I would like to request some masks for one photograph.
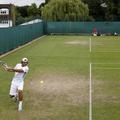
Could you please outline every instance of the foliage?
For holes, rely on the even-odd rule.
[[[119,0],[45,0],[45,3],[40,4],[39,7],[34,3],[29,6],[28,5],[24,6],[16,6],[16,25],[18,25],[29,20],[33,20],[35,18],[41,18],[42,15],[42,19],[49,21],[119,21],[120,19],[120,4]],[[107,6],[102,6],[102,4],[104,4]]]
[[[51,21],[83,21],[88,19],[89,15],[89,11],[88,6],[81,1],[79,0],[68,0],[70,1],[66,0],[52,0],[49,2],[43,7],[42,8],[42,17],[44,20]]]
[[[18,25],[22,23],[30,21],[37,18],[40,18],[40,8],[37,8],[37,6],[34,2],[33,4],[30,5],[32,6],[16,6],[16,11],[15,9],[16,15],[16,25]]]
[[[93,16],[94,19],[98,21],[115,21],[120,20],[120,4],[119,0],[82,0],[84,3],[88,4],[90,16]],[[104,4],[104,6],[101,5]]]
[[[29,6],[16,6],[16,11],[23,17],[28,17],[28,13],[27,10]]]
[[[120,20],[120,1],[118,0],[106,0],[107,6],[108,6],[106,12],[106,17],[107,15],[106,19],[108,20],[115,21]]]
[[[16,23],[14,24],[18,25],[24,22],[24,18],[22,16],[23,14],[20,12],[20,8],[16,7],[15,13],[16,15]],[[22,14],[22,15],[21,15],[21,14]]]
[[[39,15],[39,9],[38,9],[36,4],[34,2],[32,5],[31,3],[31,7],[30,5],[27,10],[29,16],[35,16]]]

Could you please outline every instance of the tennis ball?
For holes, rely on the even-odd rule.
[[[40,81],[41,85],[43,82],[44,81]]]

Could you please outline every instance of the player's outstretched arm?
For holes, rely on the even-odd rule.
[[[25,72],[21,69],[17,69],[9,67],[5,67],[4,69],[9,72]]]

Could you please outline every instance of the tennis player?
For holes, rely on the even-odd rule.
[[[17,65],[13,68],[9,67],[5,67],[5,70],[11,72],[15,72],[15,74],[11,82],[10,93],[9,93],[11,98],[16,99],[14,98],[18,99],[19,104],[18,105],[18,111],[22,111],[23,107],[22,109],[23,104],[22,106],[23,102],[23,94],[24,80],[26,73],[28,73],[29,69],[28,64],[28,59],[26,58],[22,58],[21,63],[15,64]]]

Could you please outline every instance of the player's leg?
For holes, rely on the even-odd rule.
[[[23,98],[23,91],[22,90],[18,90],[18,96],[19,100],[18,111],[22,111]]]
[[[11,99],[16,100],[17,91],[17,87],[16,83],[12,81],[11,83],[10,92],[9,91],[10,98],[13,98]]]
[[[24,82],[20,82],[22,83],[19,83],[18,90],[18,96],[19,102],[18,107],[18,111],[22,111],[22,108],[23,104],[22,106],[23,102],[23,90]]]

